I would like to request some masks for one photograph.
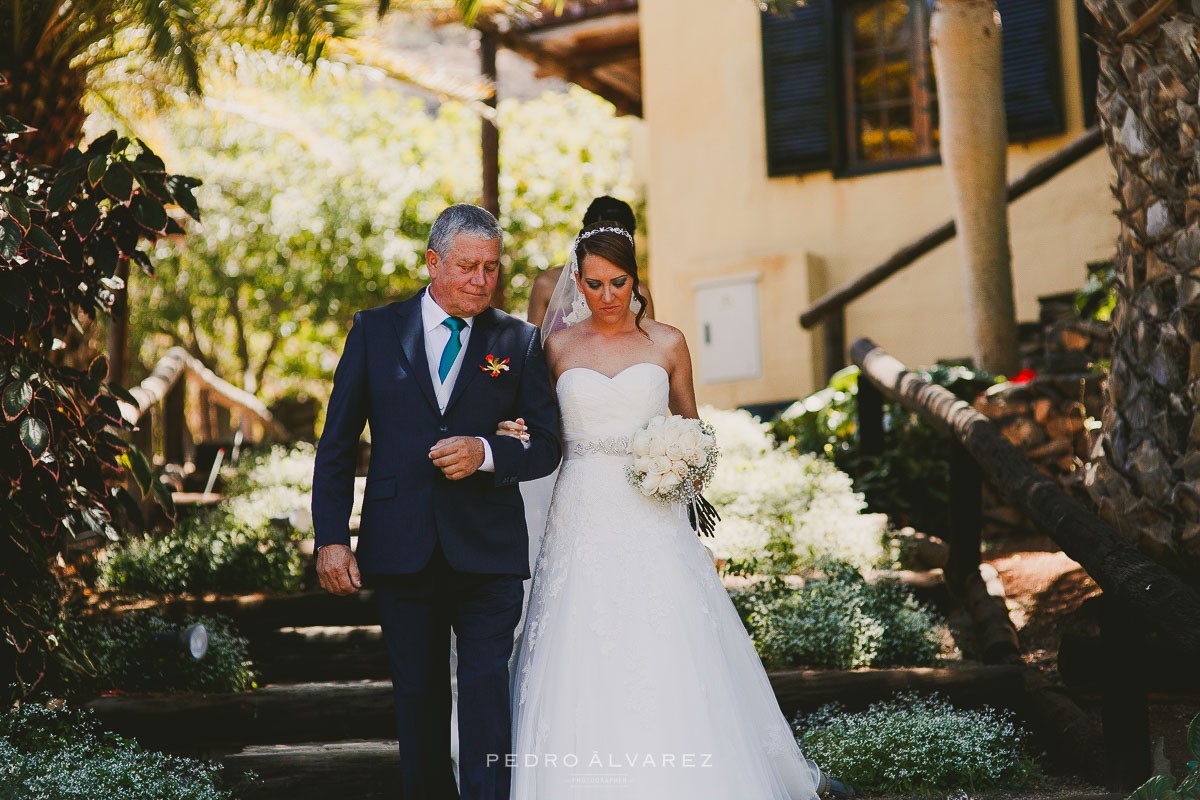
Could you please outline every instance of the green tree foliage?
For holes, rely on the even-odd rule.
[[[186,171],[206,177],[196,196],[204,212],[204,224],[191,227],[187,242],[162,242],[157,250],[158,280],[132,282],[131,342],[142,342],[141,361],[149,366],[171,345],[181,344],[230,381],[269,397],[302,388],[305,382],[329,378],[354,311],[405,298],[425,282],[424,246],[434,217],[450,203],[476,200],[480,195],[479,119],[461,104],[450,101],[431,112],[422,101],[364,70],[322,63],[311,76],[297,61],[240,50],[237,77],[209,84],[206,102],[177,107],[158,119],[153,129],[143,132]],[[529,101],[503,100],[498,111],[501,134],[501,221],[506,233],[504,258],[512,308],[522,308],[537,272],[563,262],[590,199],[603,192],[634,200],[626,121],[615,116],[610,105],[581,89]]]

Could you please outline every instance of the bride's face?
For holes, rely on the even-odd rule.
[[[625,271],[608,259],[588,252],[580,266],[580,274],[575,279],[593,317],[605,323],[615,323],[626,314],[630,313],[629,308],[630,297],[634,296],[634,279]]]
[[[576,277],[577,284],[587,303],[592,315],[602,322],[617,322],[625,314],[630,313],[630,305],[633,289],[633,279],[629,274],[611,262],[598,255],[586,254],[580,268],[580,275]]]

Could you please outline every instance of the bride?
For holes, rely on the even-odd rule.
[[[612,796],[624,800],[808,800],[827,790],[840,797],[852,796],[849,788],[827,778],[799,749],[776,700],[764,670],[706,550],[679,510],[642,496],[626,479],[630,436],[659,414],[697,418],[688,346],[678,329],[645,318],[632,238],[620,228],[602,222],[582,230],[543,325],[546,358],[561,410],[564,458],[552,498],[513,676],[513,752],[505,756],[513,770],[512,800],[561,800]],[[524,426],[517,420],[500,424],[500,433],[524,438]]]

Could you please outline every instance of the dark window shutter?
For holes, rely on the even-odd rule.
[[[762,13],[762,35],[764,102],[766,127],[768,175],[775,176],[804,173],[833,167],[835,158],[835,74],[832,67],[832,10],[830,0],[811,0],[808,4],[784,14]]]
[[[1060,55],[1057,28],[1057,9],[1052,0],[996,0],[1002,24],[1004,94],[1009,140],[1019,141],[1061,132],[1065,129],[1061,95]]]
[[[1076,0],[1076,10],[1079,44],[1079,52],[1084,124],[1089,127],[1097,123],[1097,95],[1099,70],[1098,53],[1094,38],[1096,27],[1095,19],[1082,0]]]

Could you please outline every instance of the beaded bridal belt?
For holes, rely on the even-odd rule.
[[[567,452],[574,456],[602,455],[621,456],[632,454],[631,443],[632,439],[628,436],[613,436],[594,440],[580,441],[568,445]]]

